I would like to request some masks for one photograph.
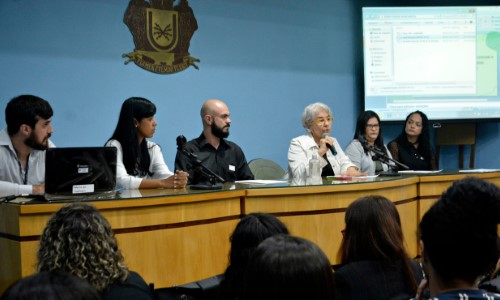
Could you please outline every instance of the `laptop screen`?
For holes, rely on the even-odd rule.
[[[115,147],[76,147],[74,148],[49,148],[46,152],[45,189],[46,194],[61,195],[79,195],[110,192],[115,190],[116,184],[116,169],[117,151]]]

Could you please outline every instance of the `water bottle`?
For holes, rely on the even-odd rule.
[[[312,157],[309,161],[309,176],[311,184],[322,184],[320,161],[317,154],[315,152]]]

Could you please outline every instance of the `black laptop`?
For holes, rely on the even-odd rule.
[[[62,148],[49,148],[46,152],[45,189],[45,199],[49,201],[54,200],[70,200],[90,198],[97,199],[102,196],[112,196],[115,194],[116,182],[116,172],[117,150],[115,147],[84,147]]]

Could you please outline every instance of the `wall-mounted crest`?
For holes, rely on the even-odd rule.
[[[124,16],[124,22],[127,26],[132,34],[135,46],[134,52],[123,54],[122,57],[129,57],[125,64],[127,64],[132,61],[138,66],[155,73],[166,74],[174,73],[182,71],[186,69],[190,66],[199,69],[195,62],[199,62],[200,60],[190,56],[189,49],[191,39],[198,26],[192,10],[189,5],[187,0],[180,0],[178,4],[174,6],[174,0],[150,0],[149,2],[144,0],[130,0],[129,4]]]

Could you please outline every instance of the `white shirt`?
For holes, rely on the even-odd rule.
[[[291,141],[288,153],[288,174],[290,178],[305,178],[309,168],[309,161],[314,153],[318,153],[319,148],[311,134],[299,136],[291,140]],[[330,163],[335,174],[339,175],[346,172],[349,167],[356,167],[344,153],[336,139],[333,137],[334,147],[338,154],[334,156],[331,151],[326,151],[327,158]],[[320,164],[321,168],[325,167],[328,163],[322,156],[320,159]]]
[[[147,175],[143,177],[129,175],[123,163],[123,153],[121,144],[116,140],[111,140],[106,143],[107,147],[117,147],[117,184],[119,188],[130,189],[138,189],[143,179],[164,179],[174,174],[174,173],[170,171],[164,160],[160,147],[155,143],[147,140],[147,146],[151,161],[150,160],[149,172],[154,174],[151,176]]]
[[[32,185],[44,184],[45,180],[45,150],[32,150],[29,156],[26,170],[23,170],[19,161],[15,150],[13,146],[9,135],[5,127],[4,129],[0,131],[0,197],[11,195],[27,194],[32,193]],[[49,147],[55,147],[55,146],[49,139]]]

